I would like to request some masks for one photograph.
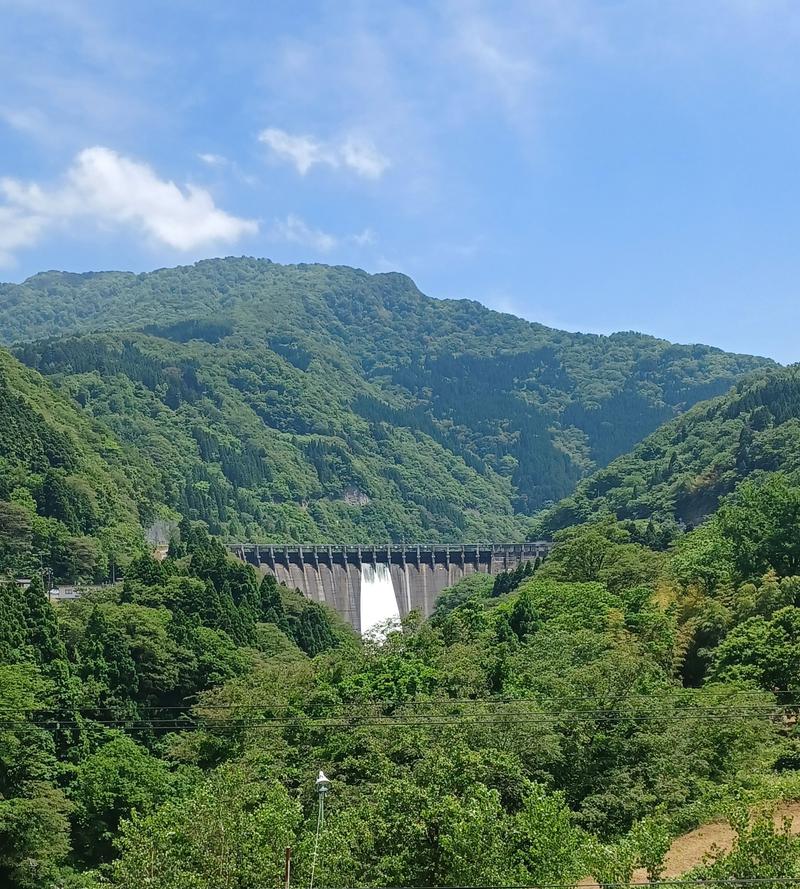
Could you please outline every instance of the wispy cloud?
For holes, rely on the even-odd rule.
[[[336,236],[321,230],[311,227],[300,217],[294,214],[289,214],[285,219],[277,220],[273,225],[269,233],[270,240],[281,241],[305,246],[320,252],[328,252],[338,246],[339,240]]]
[[[511,35],[502,29],[497,22],[484,15],[462,11],[461,15],[454,18],[455,31],[453,41],[455,53],[471,66],[482,88],[481,92],[487,90],[500,100],[506,108],[513,111],[528,100],[541,66],[533,53],[515,46]]]
[[[5,25],[0,40],[0,80],[4,83],[2,116],[6,123],[35,140],[42,148],[74,151],[77,146],[123,138],[146,127],[151,132],[165,119],[165,68],[172,66],[172,56],[157,52],[152,41],[138,40],[131,29],[123,26],[111,5],[74,0],[0,0]],[[153,86],[161,83],[161,100],[154,100]]]
[[[218,167],[227,166],[229,163],[228,159],[219,154],[202,152],[197,155],[199,160],[211,167]]]
[[[204,164],[217,172],[231,174],[235,179],[249,187],[257,186],[258,182],[258,178],[242,169],[237,162],[221,154],[208,152],[198,152],[196,157]]]
[[[371,141],[361,137],[351,135],[346,138],[339,150],[342,163],[360,175],[366,178],[376,179],[380,178],[390,165],[389,159],[379,152]]]
[[[209,191],[190,184],[182,188],[171,181],[160,178],[149,165],[123,156],[106,147],[97,146],[80,151],[60,184],[50,189],[35,182],[25,182],[8,177],[0,179],[0,193],[5,197],[6,205],[0,205],[0,253],[7,263],[15,250],[36,243],[48,228],[80,219],[87,219],[108,227],[129,227],[139,231],[154,242],[181,251],[218,243],[231,243],[258,230],[257,222],[234,216],[217,207]]]
[[[292,134],[282,129],[272,127],[263,130],[258,137],[261,142],[268,146],[274,157],[292,164],[301,175],[305,175],[315,166],[325,166],[335,169],[346,168],[365,178],[374,179],[380,178],[390,165],[389,159],[380,152],[371,140],[358,134],[350,134],[339,140],[322,141],[308,135],[300,134]]]
[[[349,238],[356,246],[360,247],[371,246],[375,244],[377,239],[374,231],[370,228],[365,228],[359,233],[353,235]]]
[[[275,157],[290,162],[301,175],[305,175],[314,165],[319,164],[335,165],[336,157],[326,151],[322,144],[308,136],[300,135],[292,135],[285,131],[277,128],[269,128],[262,131],[259,135],[259,140],[268,146]]]
[[[12,265],[18,250],[30,247],[37,243],[47,224],[47,219],[36,214],[26,212],[14,207],[0,206],[0,266],[8,266]]]
[[[276,220],[268,234],[270,240],[300,245],[322,253],[327,253],[338,247],[347,245],[363,248],[373,246],[377,240],[375,232],[370,228],[366,228],[356,234],[342,235],[335,235],[309,225],[298,214],[288,214],[285,218]]]
[[[18,132],[44,140],[50,136],[52,127],[46,117],[39,109],[31,107],[20,108],[6,106],[0,108],[0,119],[8,126]]]

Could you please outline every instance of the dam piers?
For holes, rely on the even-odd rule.
[[[402,618],[414,609],[426,617],[430,615],[441,592],[468,575],[479,572],[493,575],[516,568],[519,564],[545,557],[552,547],[549,541],[534,541],[518,544],[440,544],[310,545],[278,545],[247,543],[228,544],[229,551],[261,572],[271,574],[281,583],[298,590],[309,599],[326,604],[335,610],[359,632],[367,627],[361,627],[363,566],[375,567],[387,566],[399,614]]]

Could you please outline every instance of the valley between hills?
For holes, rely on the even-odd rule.
[[[678,345],[633,332],[602,336],[562,332],[469,302],[430,299],[405,276],[320,265],[285,266],[250,258],[226,258],[143,274],[46,272],[0,289],[0,874],[10,889],[247,889],[283,885],[289,848],[292,881],[329,887],[622,886],[669,879],[689,885],[782,885],[800,880],[800,839],[788,820],[800,800],[800,375],[796,367],[700,345]],[[259,570],[231,553],[231,544],[243,542],[316,558],[327,545],[384,548],[390,600],[393,545],[424,544],[433,552],[488,552],[488,562],[436,590],[430,601],[360,635],[324,597],[300,594],[291,571]],[[493,544],[531,555],[495,563]],[[56,582],[79,589],[69,601],[49,595]]]

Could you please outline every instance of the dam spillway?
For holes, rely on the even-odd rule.
[[[385,626],[387,621],[396,621],[400,616],[399,609],[389,566],[379,562],[377,564],[365,563],[361,565],[361,583],[359,608],[360,628],[362,633],[368,633],[378,627]]]
[[[362,602],[362,587],[386,599],[385,582],[377,592],[374,582],[376,576],[385,579],[387,568],[394,595],[397,613],[403,618],[414,609],[426,617],[430,615],[441,592],[472,573],[480,572],[494,574],[513,569],[522,563],[546,556],[553,545],[545,540],[519,544],[429,545],[277,545],[246,543],[229,544],[228,549],[241,559],[253,565],[262,573],[270,573],[281,583],[298,590],[309,599],[326,604],[335,610],[359,632],[369,629],[368,625],[362,626],[362,614],[369,620],[379,611],[375,602]],[[376,570],[369,575],[369,585],[362,584],[365,565]],[[388,611],[392,603],[382,602],[381,609]]]

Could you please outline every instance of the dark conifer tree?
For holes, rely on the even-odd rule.
[[[55,661],[66,661],[66,650],[59,636],[57,619],[53,607],[48,600],[40,577],[36,574],[28,587],[20,592],[28,642],[34,653],[37,663],[45,669]]]
[[[28,628],[25,615],[23,611],[21,591],[15,582],[0,583],[0,663],[7,664],[24,662],[31,654],[28,642]]]
[[[105,713],[111,718],[123,718],[136,714],[135,699],[139,689],[139,679],[134,661],[127,641],[121,632],[110,625],[99,607],[95,607],[89,617],[85,632],[78,647],[79,673],[82,679],[89,680],[93,684],[101,714]]]

